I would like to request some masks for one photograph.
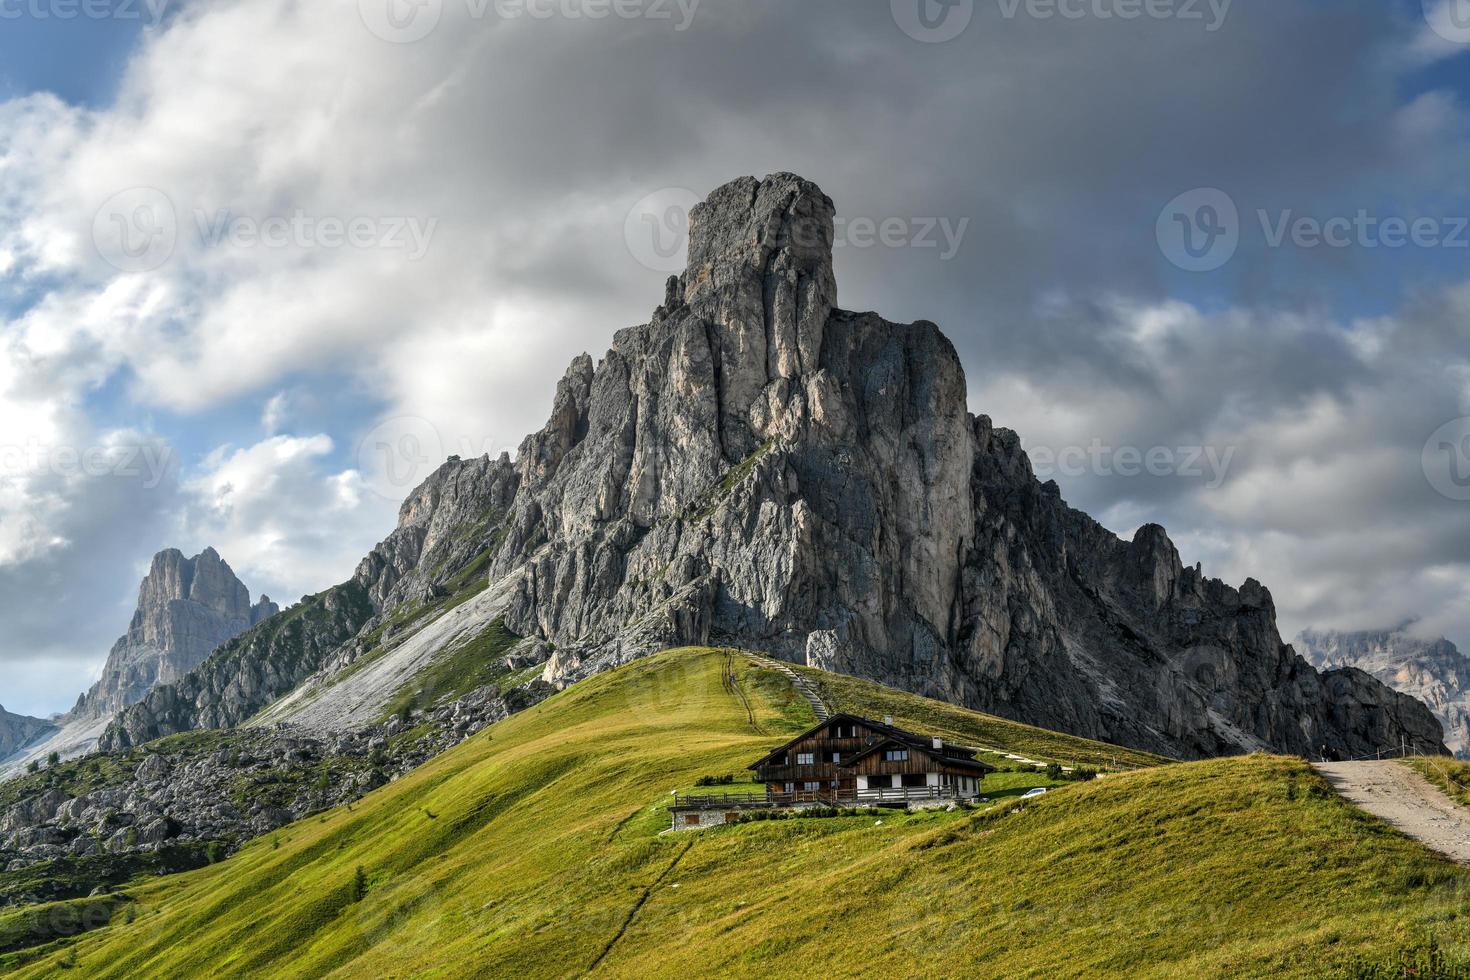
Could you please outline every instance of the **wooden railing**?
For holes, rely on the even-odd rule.
[[[862,803],[942,801],[972,798],[978,794],[961,794],[955,787],[935,786],[922,787],[895,787],[860,789],[856,791],[855,802]]]

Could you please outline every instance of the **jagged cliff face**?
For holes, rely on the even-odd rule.
[[[546,636],[559,646],[547,679],[565,682],[623,659],[651,642],[730,641],[1070,732],[1189,757],[1268,748],[1313,754],[1360,755],[1401,736],[1432,752],[1441,736],[1427,710],[1355,672],[1319,676],[1279,640],[1270,594],[1254,581],[1238,591],[1184,568],[1162,529],[1148,526],[1127,543],[1061,501],[1056,486],[1037,483],[1015,435],[967,412],[964,373],[953,347],[932,323],[902,325],[838,309],[831,265],[832,203],[812,184],[780,174],[763,182],[743,179],[718,190],[691,215],[690,263],[649,325],[621,332],[600,366],[579,358],[560,385],[550,426],[524,443],[518,462],[522,485],[498,571],[529,562],[529,574],[506,619],[517,632]]]
[[[265,596],[252,606],[249,591],[215,550],[209,547],[192,559],[172,548],[157,554],[140,586],[138,604],[126,634],[119,638],[112,648],[100,679],[78,702],[68,720],[102,719],[142,699],[153,687],[178,681],[227,641],[278,612],[278,606]]]
[[[577,357],[558,386],[549,424],[523,442],[516,459],[451,460],[404,504],[399,528],[362,563],[352,584],[370,603],[352,640],[310,658],[312,671],[344,666],[405,621],[401,611],[434,602],[463,570],[485,568],[505,602],[485,609],[517,634],[555,644],[542,677],[561,685],[671,644],[716,642],[751,647],[1073,733],[1188,757],[1258,749],[1351,757],[1407,740],[1423,752],[1440,749],[1440,728],[1427,709],[1355,670],[1320,675],[1280,641],[1269,592],[1253,581],[1238,591],[1184,567],[1162,528],[1146,527],[1127,543],[1061,501],[1056,485],[1037,483],[1015,435],[967,412],[965,376],[953,347],[933,323],[899,324],[839,309],[832,267],[833,204],[816,186],[789,174],[720,187],[691,214],[690,262],[648,324],[620,331],[600,363]],[[218,694],[256,666],[227,648],[177,688],[164,688],[121,718],[110,735],[125,745],[220,716]],[[278,670],[252,697],[280,696],[301,672]],[[270,623],[231,645],[248,646]]]
[[[1393,688],[1425,703],[1435,714],[1444,728],[1446,745],[1460,758],[1470,758],[1470,659],[1447,639],[1423,639],[1413,636],[1406,627],[1395,630],[1348,632],[1306,630],[1294,641],[1310,663],[1321,668],[1350,667],[1364,671]]]
[[[920,661],[937,653],[960,593],[960,542],[972,539],[974,515],[969,487],[973,442],[962,370],[951,346],[932,324],[894,325],[874,315],[838,312],[831,265],[832,203],[812,185],[787,175],[760,183],[748,178],[721,188],[691,214],[690,268],[670,286],[650,325],[620,332],[600,365],[578,358],[559,387],[550,425],[524,442],[517,461],[522,487],[495,570],[505,574],[525,562],[530,568],[506,618],[513,630],[549,637],[562,649],[547,676],[562,681],[608,665],[652,643],[715,638],[758,646],[798,660],[849,645],[873,668],[873,654]]]

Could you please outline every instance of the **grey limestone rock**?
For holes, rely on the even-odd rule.
[[[1298,635],[1294,643],[1310,664],[1324,670],[1357,668],[1396,690],[1419,699],[1431,709],[1444,728],[1446,745],[1460,758],[1470,758],[1470,659],[1447,639],[1416,636],[1411,622],[1393,630],[1343,632],[1307,630]]]
[[[139,601],[127,633],[114,644],[99,680],[80,700],[67,719],[71,721],[106,717],[138,701],[157,686],[177,681],[207,658],[218,646],[280,611],[265,595],[252,606],[248,589],[213,548],[207,548],[192,559],[171,548],[157,554],[139,589]]]

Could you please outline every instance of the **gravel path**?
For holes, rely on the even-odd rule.
[[[1365,761],[1345,763],[1320,763],[1315,766],[1340,795],[1369,813],[1382,819],[1403,833],[1432,849],[1462,863],[1470,863],[1470,811],[1457,805],[1446,795],[1408,767],[1394,761]]]

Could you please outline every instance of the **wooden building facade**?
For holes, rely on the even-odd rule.
[[[748,767],[766,787],[767,798],[776,803],[832,802],[837,803],[871,803],[970,799],[978,796],[981,779],[994,768],[975,760],[976,751],[894,727],[890,719],[881,722],[841,713],[808,730]]]

